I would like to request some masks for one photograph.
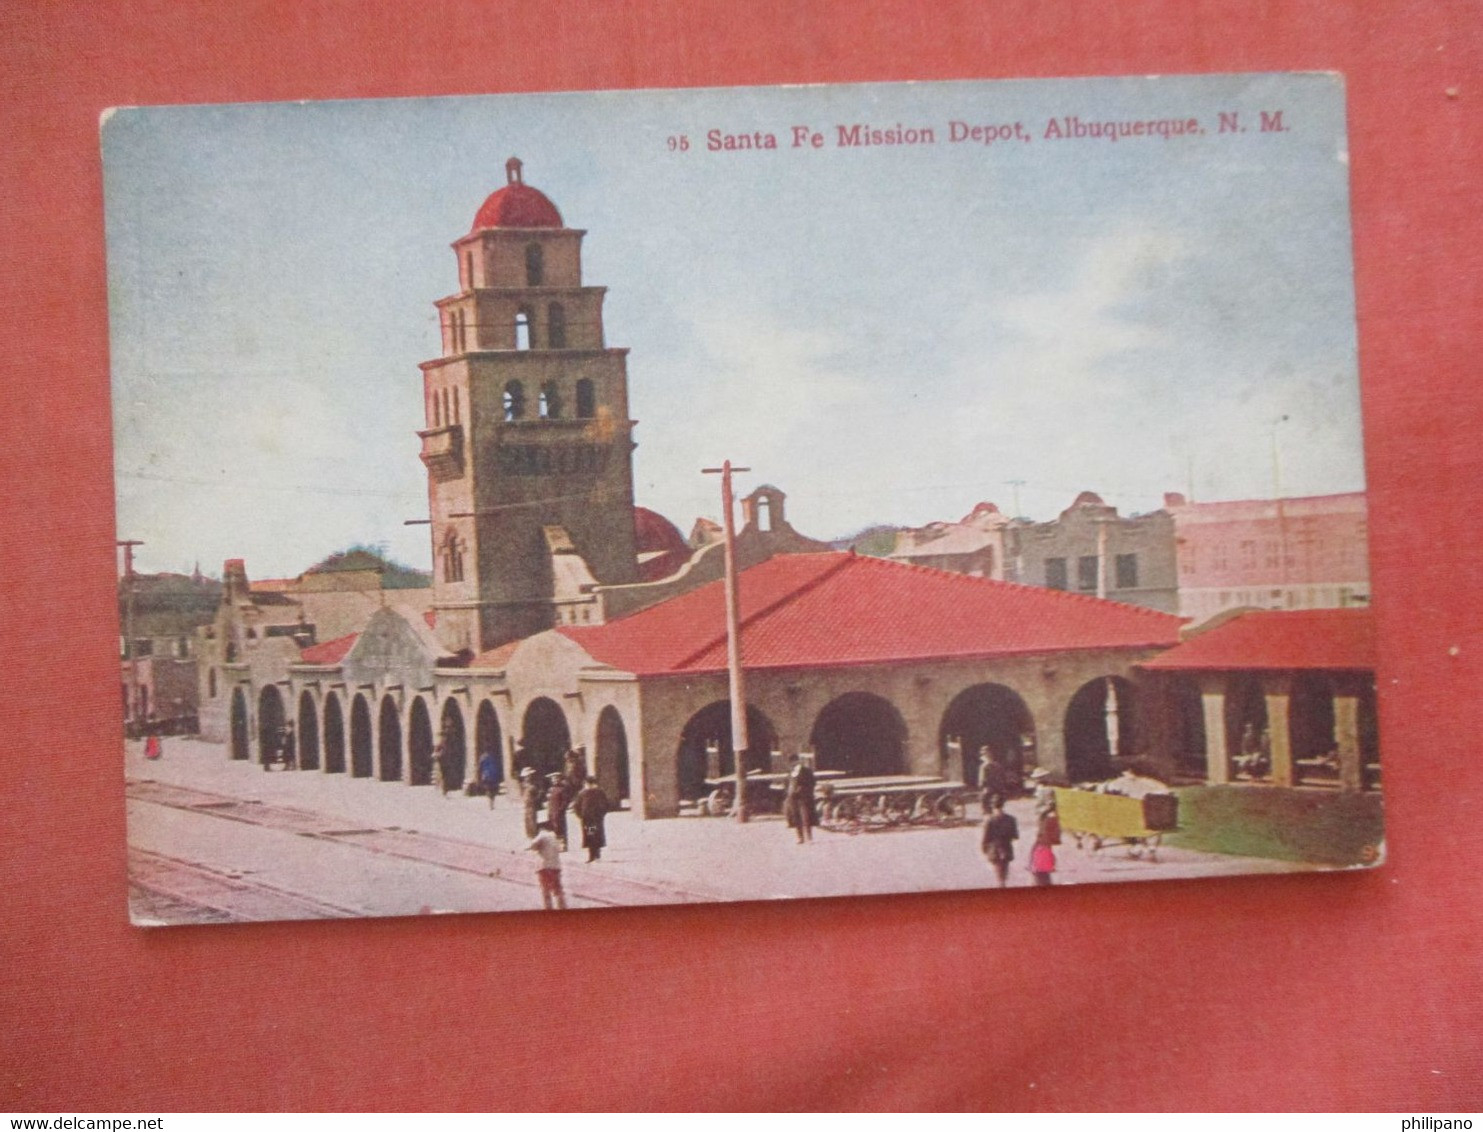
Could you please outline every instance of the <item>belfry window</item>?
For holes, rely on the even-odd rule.
[[[525,416],[525,396],[522,383],[518,381],[511,381],[506,385],[503,397],[504,413],[504,420],[509,421],[519,420]]]
[[[576,387],[576,417],[584,419],[592,418],[595,414],[595,392],[593,382],[587,378],[577,380]]]
[[[556,384],[552,382],[547,382],[542,385],[539,400],[539,416],[543,419],[556,419],[560,417],[561,409],[560,399]]]
[[[550,303],[548,310],[548,317],[547,336],[549,349],[566,349],[567,341],[564,307],[558,303]]]
[[[465,290],[471,290],[475,288],[474,263],[473,253],[469,251],[464,255],[465,277]]]
[[[460,582],[464,578],[463,555],[463,544],[456,533],[450,529],[445,538],[443,545],[444,582]]]
[[[515,324],[515,348],[522,351],[531,349],[531,322],[529,312],[522,308],[516,315]]]
[[[531,243],[526,246],[525,251],[527,286],[542,286],[544,279],[543,247],[539,244]]]

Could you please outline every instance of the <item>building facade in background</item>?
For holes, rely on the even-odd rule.
[[[1178,612],[1196,624],[1236,609],[1313,609],[1367,607],[1370,598],[1366,497],[1363,491],[1323,496],[1191,503],[1176,493],[1166,495],[1166,510],[1172,519],[1178,559]]]

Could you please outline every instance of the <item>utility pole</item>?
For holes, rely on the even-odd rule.
[[[735,796],[734,815],[739,823],[747,821],[745,798],[746,776],[744,753],[749,746],[747,718],[740,641],[738,592],[735,556],[735,535],[731,476],[733,472],[748,472],[751,468],[735,468],[728,459],[718,468],[704,468],[702,474],[721,474],[724,541],[724,583],[732,746],[735,772]]]
[[[125,639],[124,654],[128,662],[129,698],[125,720],[126,728],[130,717],[137,715],[139,702],[139,688],[134,636],[135,600],[135,577],[133,561],[133,548],[145,544],[140,540],[118,540],[115,545],[124,549],[125,594],[124,635]],[[135,721],[142,724],[142,720]]]

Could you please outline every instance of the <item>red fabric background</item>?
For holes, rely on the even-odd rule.
[[[1480,487],[1483,210],[1479,205],[1483,24],[1475,2],[1242,4],[1175,0],[694,4],[637,7],[600,3],[122,2],[65,4],[14,0],[0,8],[0,318],[0,463],[5,501],[0,580],[6,773],[0,777],[6,891],[0,1023],[0,1108],[83,1110],[612,1107],[1373,1108],[1436,1112],[1483,1105],[1483,802],[1478,745],[1483,563],[1472,538]],[[1391,862],[1379,872],[987,895],[950,895],[645,911],[138,931],[125,924],[105,296],[97,119],[107,105],[653,86],[1334,68],[1349,75],[1354,218]]]

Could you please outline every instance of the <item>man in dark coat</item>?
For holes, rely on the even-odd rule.
[[[1018,837],[1018,827],[1015,817],[1004,812],[1002,800],[995,799],[992,803],[990,814],[984,825],[982,841],[982,851],[994,870],[1000,887],[1006,887],[1009,867],[1014,855],[1013,843]]]
[[[588,851],[588,863],[598,861],[605,846],[605,815],[612,807],[609,799],[594,777],[588,775],[584,786],[572,803],[571,809],[581,823],[584,848]]]
[[[482,792],[486,794],[489,800],[489,807],[493,808],[495,798],[500,791],[503,774],[503,768],[497,755],[492,751],[485,751],[478,764],[479,781]]]
[[[784,810],[788,826],[795,830],[799,844],[811,841],[815,815],[815,793],[816,777],[810,764],[795,755],[790,758],[791,766],[784,801]]]

